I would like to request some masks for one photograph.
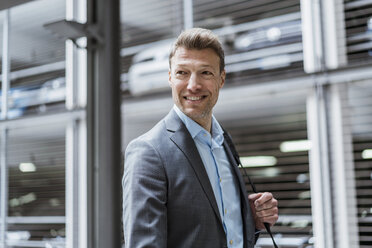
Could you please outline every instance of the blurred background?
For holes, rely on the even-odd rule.
[[[114,219],[120,224],[121,200],[120,185],[108,186],[109,182],[99,176],[109,171],[119,175],[123,169],[123,161],[108,165],[101,161],[111,153],[103,148],[97,156],[93,147],[96,142],[106,145],[96,133],[99,120],[120,124],[115,140],[122,144],[120,149],[122,153],[130,141],[149,129],[169,112],[172,105],[171,93],[168,84],[168,57],[171,44],[182,30],[192,27],[208,28],[218,34],[225,50],[227,78],[214,114],[231,134],[243,161],[244,168],[254,181],[259,191],[271,191],[279,201],[279,221],[272,229],[279,247],[366,248],[372,246],[372,0],[121,0],[117,7],[121,17],[105,13],[106,18],[115,19],[120,38],[118,49],[114,50],[120,62],[105,66],[119,68],[116,81],[98,70],[94,60],[100,52],[100,41],[109,35],[102,26],[93,26],[73,30],[66,20],[76,24],[95,22],[91,15],[103,0],[20,0],[0,2],[1,81],[0,170],[0,247],[65,247],[70,248],[109,247],[96,240],[105,240],[104,231],[107,224],[93,213],[105,209],[115,214]],[[110,88],[120,95],[117,101],[111,101],[98,93]],[[272,247],[271,241],[266,233],[262,233],[256,248]],[[115,202],[108,201],[95,191],[114,193]],[[116,108],[109,120],[101,113]],[[114,130],[107,126],[101,134]],[[246,180],[247,192],[252,191]]]

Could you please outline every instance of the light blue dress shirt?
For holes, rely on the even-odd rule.
[[[239,188],[238,183],[234,175],[233,169],[229,162],[223,146],[224,137],[222,128],[214,117],[212,115],[212,121],[211,134],[197,123],[183,113],[178,107],[174,105],[174,109],[187,128],[192,137],[193,138],[202,160],[209,178],[220,213],[227,239],[227,246],[233,248],[243,248],[243,229]]]

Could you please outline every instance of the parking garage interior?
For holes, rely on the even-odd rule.
[[[123,169],[123,152],[130,141],[148,130],[170,111],[173,104],[168,83],[168,57],[171,44],[182,30],[193,27],[211,28],[218,35],[226,53],[227,80],[213,114],[231,135],[243,162],[244,170],[249,174],[259,190],[272,192],[279,202],[279,220],[272,230],[279,247],[372,248],[372,1],[366,0],[235,0],[225,1],[203,0],[126,0],[106,2],[102,0],[20,0],[0,2],[1,86],[0,151],[0,247],[66,247],[70,248],[119,247],[124,243],[121,216],[121,192],[120,179]],[[255,247],[260,248],[273,247],[269,235],[263,231]],[[246,177],[246,191],[253,192]]]

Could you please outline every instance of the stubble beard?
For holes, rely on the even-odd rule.
[[[211,101],[209,101],[201,112],[197,110],[187,111],[187,107],[184,107],[180,102],[181,111],[190,118],[196,122],[200,124],[200,122],[203,122],[210,119],[212,115],[212,111],[215,104]]]

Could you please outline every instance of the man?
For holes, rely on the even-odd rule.
[[[209,30],[197,28],[184,31],[173,45],[169,59],[170,65],[169,80],[175,105],[168,115],[148,132],[131,142],[127,147],[123,180],[123,212],[125,248],[217,248],[224,247],[249,248],[254,246],[258,230],[264,229],[264,222],[274,225],[278,218],[277,202],[270,193],[260,193],[247,196],[243,180],[224,138],[222,128],[212,114],[212,110],[218,99],[219,91],[225,83],[224,53],[217,37]]]

